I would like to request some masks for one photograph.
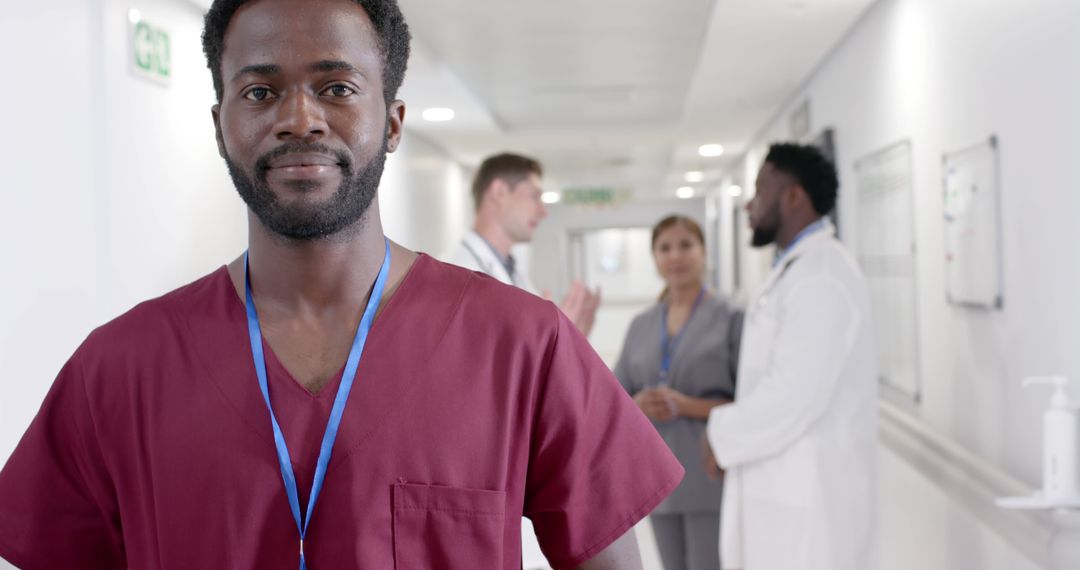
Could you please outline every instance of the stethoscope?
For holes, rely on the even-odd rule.
[[[795,256],[784,261],[779,273],[766,290],[761,293],[756,303],[754,314],[763,309],[769,304],[772,293],[778,285],[781,280],[787,273],[790,268],[801,256]]]
[[[495,275],[495,269],[490,260],[486,260],[470,245],[466,239],[462,239],[461,243],[470,254],[476,261],[483,272],[488,275]],[[505,267],[499,266],[506,272],[511,284],[518,285],[518,281],[515,277],[515,275],[505,270]]]

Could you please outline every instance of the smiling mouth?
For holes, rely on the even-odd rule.
[[[326,167],[335,167],[339,168],[343,165],[334,157],[322,154],[312,153],[289,153],[273,159],[269,161],[268,170],[275,170],[299,168]]]
[[[343,175],[343,168],[337,164],[302,164],[286,165],[267,168],[265,179],[269,182],[284,183],[297,190],[311,190],[334,182],[341,179]],[[303,186],[295,186],[294,183],[301,183]]]

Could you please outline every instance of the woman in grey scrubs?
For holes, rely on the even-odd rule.
[[[719,570],[719,530],[722,481],[709,478],[703,465],[701,441],[710,409],[733,399],[743,314],[723,298],[706,290],[703,281],[705,265],[704,235],[698,223],[684,216],[670,216],[660,221],[652,231],[652,252],[658,272],[667,284],[657,303],[633,319],[614,373],[683,464],[687,474],[678,489],[652,513],[651,521],[665,570]]]

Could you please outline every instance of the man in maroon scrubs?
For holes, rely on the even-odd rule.
[[[386,153],[397,149],[406,107],[394,98],[408,58],[408,31],[394,0],[221,0],[207,15],[204,44],[220,103],[212,109],[220,151],[249,210],[249,253],[192,284],[141,305],[92,333],[64,367],[31,426],[0,475],[0,556],[24,569],[362,569],[519,568],[520,516],[531,517],[547,558],[558,568],[639,568],[632,526],[678,485],[683,469],[575,328],[553,304],[475,273],[449,266],[384,240],[375,194]]]

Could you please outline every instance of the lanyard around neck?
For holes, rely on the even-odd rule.
[[[685,322],[674,337],[670,337],[667,324],[668,306],[662,303],[661,333],[661,347],[662,355],[659,378],[659,381],[662,385],[668,383],[674,352],[682,336],[688,327],[693,316],[701,302],[705,294],[705,288],[702,287],[692,306],[690,313]]]
[[[322,441],[305,518],[301,519],[296,480],[286,442],[270,401],[261,330],[255,307],[250,281],[247,251],[244,256],[246,308],[249,334],[253,358],[261,391],[270,414],[279,464],[291,510],[300,535],[300,570],[306,570],[304,550],[304,541],[314,508],[325,479],[327,468],[343,415],[344,410],[373,320],[388,278],[391,256],[389,242],[384,237],[385,245],[384,259],[360,322],[357,328]]]

